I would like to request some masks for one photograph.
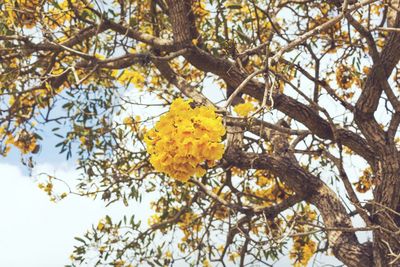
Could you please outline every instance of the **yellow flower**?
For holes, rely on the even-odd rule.
[[[231,253],[230,253],[228,258],[229,260],[230,261],[235,262],[236,259],[240,256],[238,252],[233,252]]]
[[[268,185],[274,182],[273,177],[271,174],[265,171],[259,170],[257,170],[254,174],[255,177],[257,178],[256,183],[258,186],[263,187]]]
[[[355,184],[356,191],[361,192],[359,193],[364,193],[371,189],[372,185],[373,187],[373,182],[372,177],[373,179],[372,169],[369,167],[363,171],[363,175],[360,177],[358,182],[353,183],[354,186]]]
[[[294,262],[293,266],[296,267],[300,267],[307,266],[307,264],[316,251],[316,244],[314,241],[307,237],[306,238],[302,237],[297,237],[299,238],[294,238],[294,243],[292,249],[290,253],[290,259],[294,260]]]
[[[255,108],[253,104],[249,102],[247,102],[245,103],[236,105],[234,108],[234,110],[239,116],[246,117],[248,116],[250,112],[255,111]]]
[[[162,172],[180,181],[187,181],[192,175],[201,176],[205,174],[205,170],[202,166],[206,161],[210,166],[216,161],[222,158],[224,151],[224,145],[220,143],[225,132],[221,118],[216,115],[214,109],[209,107],[201,107],[191,108],[190,105],[191,100],[185,101],[179,97],[171,105],[169,112],[162,116],[153,129],[149,130],[145,135],[144,140],[146,144],[147,150],[150,155],[150,162],[157,171]]]
[[[105,252],[106,248],[105,246],[102,246],[98,248],[99,252],[102,254]]]
[[[203,267],[211,267],[211,266],[210,262],[206,259],[204,259],[202,263],[203,265]]]
[[[14,2],[10,2],[6,3],[6,9],[10,18],[11,23],[15,23],[14,22],[18,24],[18,26],[22,26],[28,28],[33,28],[36,24],[38,17],[38,13],[36,8],[40,5],[40,0],[18,0]]]
[[[165,257],[169,259],[172,259],[172,255],[171,251],[168,250],[165,254]]]
[[[136,116],[135,118],[131,117],[127,117],[123,119],[123,124],[130,127],[133,132],[137,132],[139,129],[139,124],[141,119],[140,116]]]
[[[104,229],[105,225],[103,221],[102,220],[100,221],[99,222],[97,226],[97,230],[102,231]]]
[[[368,75],[370,73],[371,69],[370,67],[365,66],[362,68],[362,72],[366,75]]]
[[[143,75],[138,71],[137,71],[130,69],[124,69],[120,75],[118,71],[113,71],[112,74],[115,78],[116,77],[118,82],[124,85],[126,85],[130,83],[132,83],[138,88],[142,88],[144,84],[145,79]]]
[[[33,152],[31,153],[37,153],[37,151],[36,151],[38,147],[36,138],[33,134],[26,132],[28,131],[23,130],[15,137],[10,134],[7,135],[6,145],[7,144],[11,144],[20,149],[21,153],[26,154]]]
[[[125,261],[118,259],[120,260],[117,260],[113,263],[115,267],[121,267],[125,265]]]
[[[345,65],[341,64],[336,70],[336,81],[339,86],[344,89],[348,89],[349,88],[357,81],[357,77],[355,76],[354,69]]]
[[[160,215],[158,214],[153,214],[148,220],[148,225],[152,226],[151,225],[161,222],[160,221]]]

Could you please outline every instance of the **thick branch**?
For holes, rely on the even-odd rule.
[[[320,180],[295,163],[288,157],[275,156],[264,154],[256,154],[237,151],[236,153],[232,153],[225,155],[225,159],[239,168],[252,168],[269,170],[279,177],[291,188],[297,193],[304,194],[309,196],[306,200],[317,207],[323,218],[326,227],[352,227],[351,222],[343,205],[334,192]],[[359,244],[354,233],[337,231],[330,231],[328,234],[329,242],[333,249],[335,255],[346,264],[350,266],[369,266],[371,261],[372,256],[369,250],[365,247]]]

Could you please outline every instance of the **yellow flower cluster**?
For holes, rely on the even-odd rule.
[[[271,184],[275,182],[274,176],[270,173],[268,171],[262,170],[257,170],[254,174],[254,175],[257,180],[256,179],[256,184],[261,187],[264,187]]]
[[[280,182],[277,183],[267,188],[258,189],[250,191],[249,193],[265,200],[264,206],[265,205],[269,205],[282,202],[288,195],[288,193],[286,193],[291,191],[282,183]]]
[[[162,172],[180,181],[187,181],[192,175],[203,176],[206,170],[200,165],[206,162],[210,165],[214,164],[217,160],[221,159],[224,151],[224,146],[221,142],[222,137],[225,133],[221,118],[216,115],[213,108],[203,106],[201,107],[191,108],[190,104],[191,100],[185,101],[179,97],[171,103],[170,111],[161,117],[153,129],[149,130],[146,134],[144,140],[147,146],[147,152],[151,155],[150,162],[157,171]]]
[[[127,117],[123,119],[123,124],[128,127],[130,127],[131,131],[136,132],[138,132],[139,128],[140,124],[139,126],[141,120],[140,116],[136,116],[135,118],[131,117]]]
[[[117,70],[112,72],[112,76],[116,78],[119,83],[123,85],[127,85],[130,83],[134,85],[134,86],[138,88],[142,88],[144,85],[145,79],[143,75],[138,71],[130,69],[125,69],[120,74]]]
[[[60,2],[59,2],[53,7],[49,8],[49,12],[46,15],[45,20],[46,24],[52,28],[53,30],[63,25],[65,26],[67,21],[68,22],[72,20],[71,19],[75,16],[74,11],[75,13],[74,9],[78,10],[79,12],[88,11],[86,4],[82,1],[76,0],[64,0]]]
[[[251,112],[255,111],[255,108],[253,104],[249,102],[247,102],[245,103],[236,105],[234,108],[234,110],[238,115],[243,117],[247,117],[250,113]]]
[[[37,144],[37,142],[36,138],[33,134],[26,132],[28,131],[23,130],[15,137],[9,133],[7,135],[6,145],[10,144],[16,147],[24,154],[33,153],[37,153],[39,148]],[[8,153],[8,148],[7,151]]]
[[[363,171],[363,175],[360,177],[358,182],[353,183],[355,186],[357,192],[364,193],[371,189],[371,188],[373,184],[373,179],[372,181],[373,176],[372,169],[369,167]]]
[[[68,196],[68,193],[67,192],[63,192],[60,194],[56,192],[55,191],[55,184],[54,182],[58,179],[55,179],[55,177],[50,175],[46,175],[47,179],[47,181],[45,181],[38,183],[38,188],[42,190],[50,197],[50,201],[52,202],[56,202],[60,201],[64,199]]]
[[[310,235],[299,235],[293,237],[293,246],[290,252],[289,258],[293,261],[293,267],[300,267],[307,266],[308,263],[317,250],[316,242],[312,239]],[[301,212],[298,212],[296,216],[298,221],[298,225],[295,225],[294,230],[299,233],[305,233],[311,231],[312,229],[308,224],[312,223],[317,219],[317,214],[308,204],[303,207]],[[294,216],[288,216],[289,222],[296,217]]]
[[[198,18],[203,22],[204,21],[209,17],[210,13],[210,12],[207,8],[206,4],[204,0],[199,0],[201,1],[197,1],[193,2],[193,8],[192,6],[193,12],[196,16]]]
[[[44,183],[40,183],[39,182],[38,187],[44,191],[50,196],[51,196],[53,188],[53,184],[49,182],[50,183],[42,184]]]
[[[293,266],[296,267],[300,267],[307,266],[307,264],[316,251],[316,245],[315,241],[314,241],[308,237],[307,238],[301,237],[297,237],[293,238],[294,242],[293,247],[290,253],[290,258],[294,260],[295,260]]]
[[[196,233],[200,232],[202,228],[201,216],[196,214],[192,212],[187,212],[182,215],[179,222],[178,223],[179,228],[183,231],[184,235],[184,237],[182,237],[182,241],[185,242]]]
[[[347,66],[342,64],[336,69],[336,81],[339,86],[344,89],[348,89],[349,88],[354,84],[359,85],[360,81],[359,77],[356,74],[354,68],[350,67]]]
[[[19,26],[23,26],[27,28],[32,28],[35,26],[38,16],[36,8],[40,6],[40,0],[19,0],[15,1],[7,0],[5,2],[6,9],[8,12],[9,21],[11,24],[15,24]]]

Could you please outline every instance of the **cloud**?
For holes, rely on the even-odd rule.
[[[149,209],[144,205],[133,204],[133,206],[125,207],[120,202],[106,208],[104,202],[81,197],[70,196],[58,203],[50,202],[48,196],[37,187],[37,183],[30,177],[24,175],[18,166],[9,164],[0,164],[1,181],[0,192],[0,265],[11,267],[48,267],[63,266],[69,263],[69,256],[76,244],[74,237],[82,235],[92,224],[96,224],[100,218],[109,215],[117,219],[121,218],[124,214],[130,215],[133,210],[142,215],[144,219],[147,215],[144,211]],[[51,173],[70,181],[77,178],[77,172],[66,165],[55,166],[47,164],[38,166],[38,170]]]

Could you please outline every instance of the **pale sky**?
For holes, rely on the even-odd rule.
[[[23,169],[18,165],[0,163],[1,184],[0,191],[0,266],[15,267],[60,267],[70,263],[69,256],[77,242],[73,237],[83,235],[90,227],[106,215],[110,215],[114,219],[120,219],[124,215],[130,215],[134,212],[139,219],[148,216],[143,212],[146,208],[141,208],[133,204],[127,207],[118,202],[106,208],[103,201],[74,196],[70,196],[58,203],[51,203],[46,193],[39,189],[34,179],[23,174]],[[68,180],[76,178],[77,174],[72,167],[65,165],[39,165],[38,167],[41,171],[46,170]]]

